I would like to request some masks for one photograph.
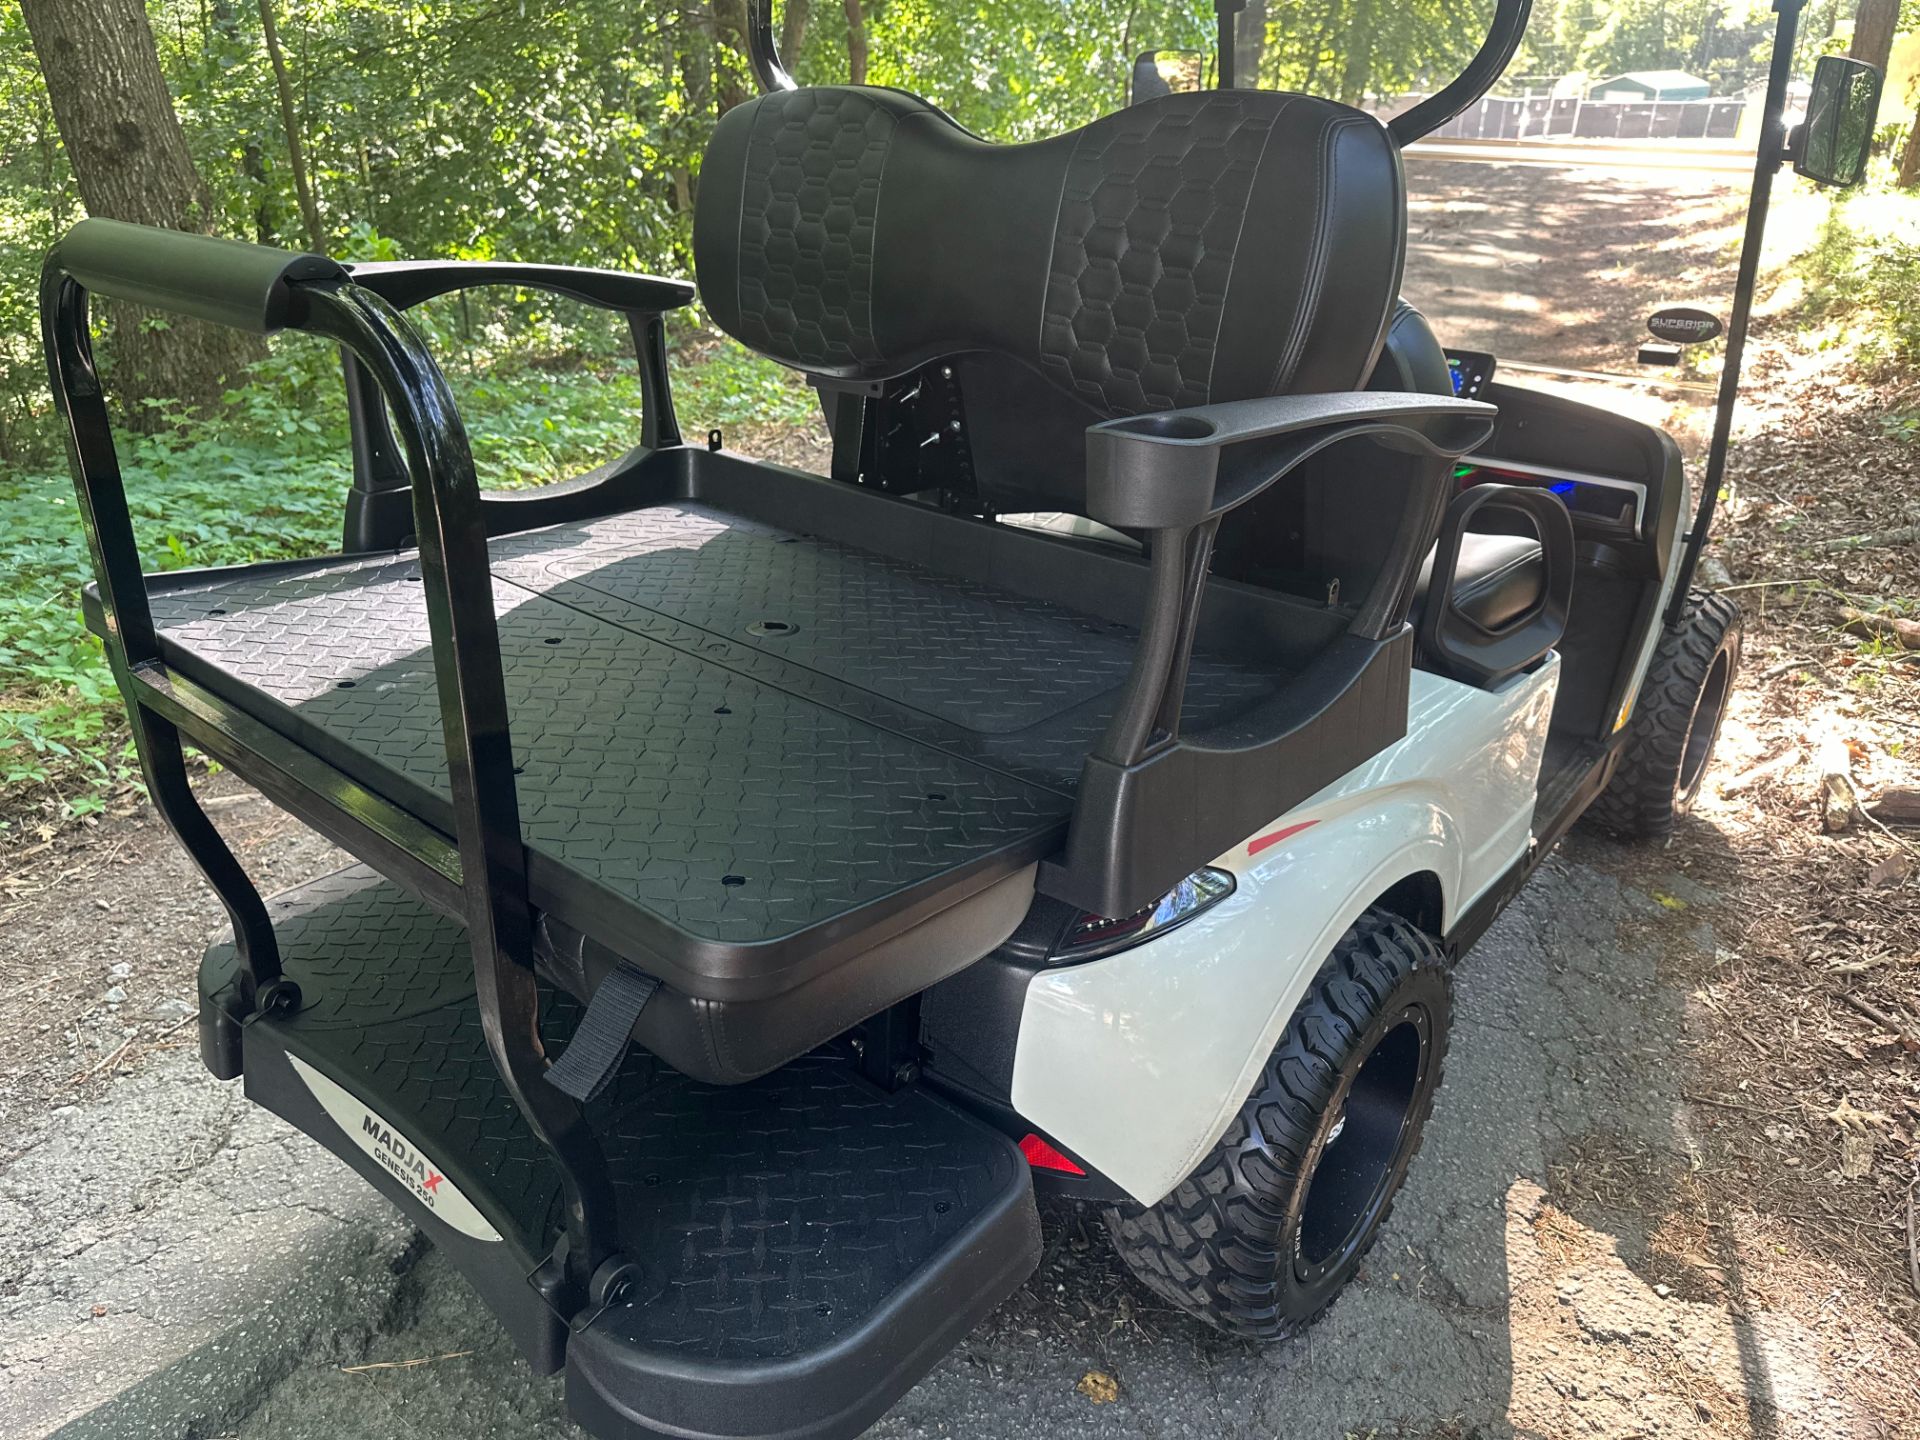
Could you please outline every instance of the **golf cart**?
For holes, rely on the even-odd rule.
[[[1039,1257],[1036,1184],[1100,1204],[1127,1264],[1172,1303],[1239,1336],[1279,1338],[1312,1321],[1356,1272],[1417,1150],[1448,1042],[1450,968],[1580,814],[1658,838],[1697,793],[1739,655],[1736,610],[1690,587],[1718,487],[1793,37],[1797,0],[1784,2],[1714,453],[1690,524],[1680,452],[1664,433],[1612,412],[1499,381],[1493,355],[1447,351],[1399,293],[1406,229],[1400,150],[1484,94],[1519,44],[1529,0],[1500,0],[1485,45],[1458,80],[1390,123],[1315,97],[1232,88],[1233,5],[1220,5],[1219,89],[1154,96],[1049,141],[994,146],[900,90],[792,84],[764,0],[749,8],[759,94],[721,119],[702,166],[693,242],[703,305],[719,327],[817,386],[833,442],[826,476],[683,439],[667,381],[663,316],[694,298],[684,281],[526,263],[356,263],[87,219],[47,258],[43,332],[98,580],[85,600],[125,698],[151,796],[231,916],[200,974],[204,1063],[353,1165],[446,1252],[540,1373],[564,1371],[571,1413],[598,1437],[855,1435],[1026,1278]],[[342,349],[355,464],[341,553],[317,560],[144,574],[91,351],[90,294],[250,330],[319,334]],[[493,284],[559,293],[629,319],[647,402],[636,449],[576,481],[525,492],[482,492],[449,387],[407,310],[440,295]],[[187,743],[230,768],[359,863],[263,900],[188,785]],[[1830,178],[1841,178],[1858,80],[1815,82]]]

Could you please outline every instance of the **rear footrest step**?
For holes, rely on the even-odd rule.
[[[639,1265],[642,1283],[571,1336],[528,1280],[560,1234],[560,1176],[507,1094],[484,1046],[464,932],[363,867],[352,867],[271,902],[286,972],[303,993],[297,1014],[254,1022],[238,1034],[247,1093],[350,1162],[442,1246],[543,1374],[565,1366],[569,1407],[587,1430],[611,1440],[658,1436],[826,1437],[858,1434],[1024,1279],[1038,1261],[1039,1241],[1027,1165],[1006,1138],[923,1090],[879,1091],[843,1059],[817,1053],[744,1086],[692,1082],[636,1048],[588,1116],[607,1151],[618,1193],[622,1255]],[[203,1045],[214,1068],[231,1070],[233,950],[210,949],[201,972]],[[557,993],[543,1007],[548,1052],[561,1052],[582,1007]]]

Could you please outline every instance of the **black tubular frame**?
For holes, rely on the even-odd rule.
[[[1692,582],[1711,529],[1730,451],[1732,422],[1738,402],[1746,341],[1774,175],[1788,157],[1788,138],[1783,118],[1800,16],[1806,0],[1773,0],[1776,22],[1755,165],[1716,402],[1716,412],[1696,514],[1687,534],[1663,622],[1667,629],[1677,629],[1686,616]]]
[[[271,797],[311,790],[327,802],[325,834],[420,885],[424,898],[465,920],[473,952],[477,999],[490,1056],[532,1131],[552,1155],[562,1178],[565,1230],[548,1296],[566,1317],[587,1304],[593,1274],[613,1260],[618,1230],[613,1187],[603,1151],[576,1103],[545,1082],[526,865],[487,545],[489,535],[549,522],[555,504],[513,503],[481,492],[464,428],[447,385],[422,338],[391,303],[338,269],[303,280],[326,262],[242,246],[253,280],[282,267],[251,312],[219,321],[263,333],[287,328],[333,340],[345,356],[357,459],[364,445],[403,475],[417,539],[455,814],[455,845],[319,764],[297,774],[268,762],[242,770]],[[41,274],[42,335],[96,580],[108,654],[153,803],[219,898],[233,926],[244,1015],[225,1017],[233,1030],[257,1015],[298,1009],[298,988],[283,977],[276,937],[259,891],[208,818],[189,784],[182,743],[189,742],[230,763],[249,752],[248,736],[260,727],[170,671],[163,660],[89,333],[89,286],[69,272],[56,246]],[[647,404],[667,394],[661,314],[632,309]],[[618,508],[619,483],[643,448],[570,489],[557,503],[567,510]],[[89,251],[91,289],[108,297],[136,291],[132,265],[105,269]],[[423,288],[439,293],[473,283],[545,284],[451,267]],[[667,448],[680,442],[669,402],[646,421],[645,438]],[[692,287],[658,280],[651,297],[662,307],[684,302]],[[113,249],[101,221],[85,240]]]
[[[1440,128],[1482,98],[1508,66],[1522,41],[1531,15],[1532,0],[1498,0],[1483,43],[1459,75],[1435,93],[1387,122],[1387,129],[1402,148]]]

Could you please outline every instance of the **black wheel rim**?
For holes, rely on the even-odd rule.
[[[1311,1284],[1343,1269],[1363,1246],[1376,1226],[1403,1170],[1418,1102],[1426,1088],[1432,1024],[1424,1007],[1408,1006],[1377,1036],[1329,1107],[1329,1118],[1310,1172],[1297,1223],[1296,1274],[1301,1283]]]
[[[1684,803],[1697,793],[1721,723],[1730,687],[1732,664],[1730,651],[1723,647],[1715,656],[1694,711],[1682,755],[1678,793]]]

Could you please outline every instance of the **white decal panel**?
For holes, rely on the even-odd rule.
[[[332,1119],[371,1158],[447,1225],[470,1238],[495,1243],[503,1237],[415,1144],[346,1089],[295,1056],[288,1055],[295,1071]]]

